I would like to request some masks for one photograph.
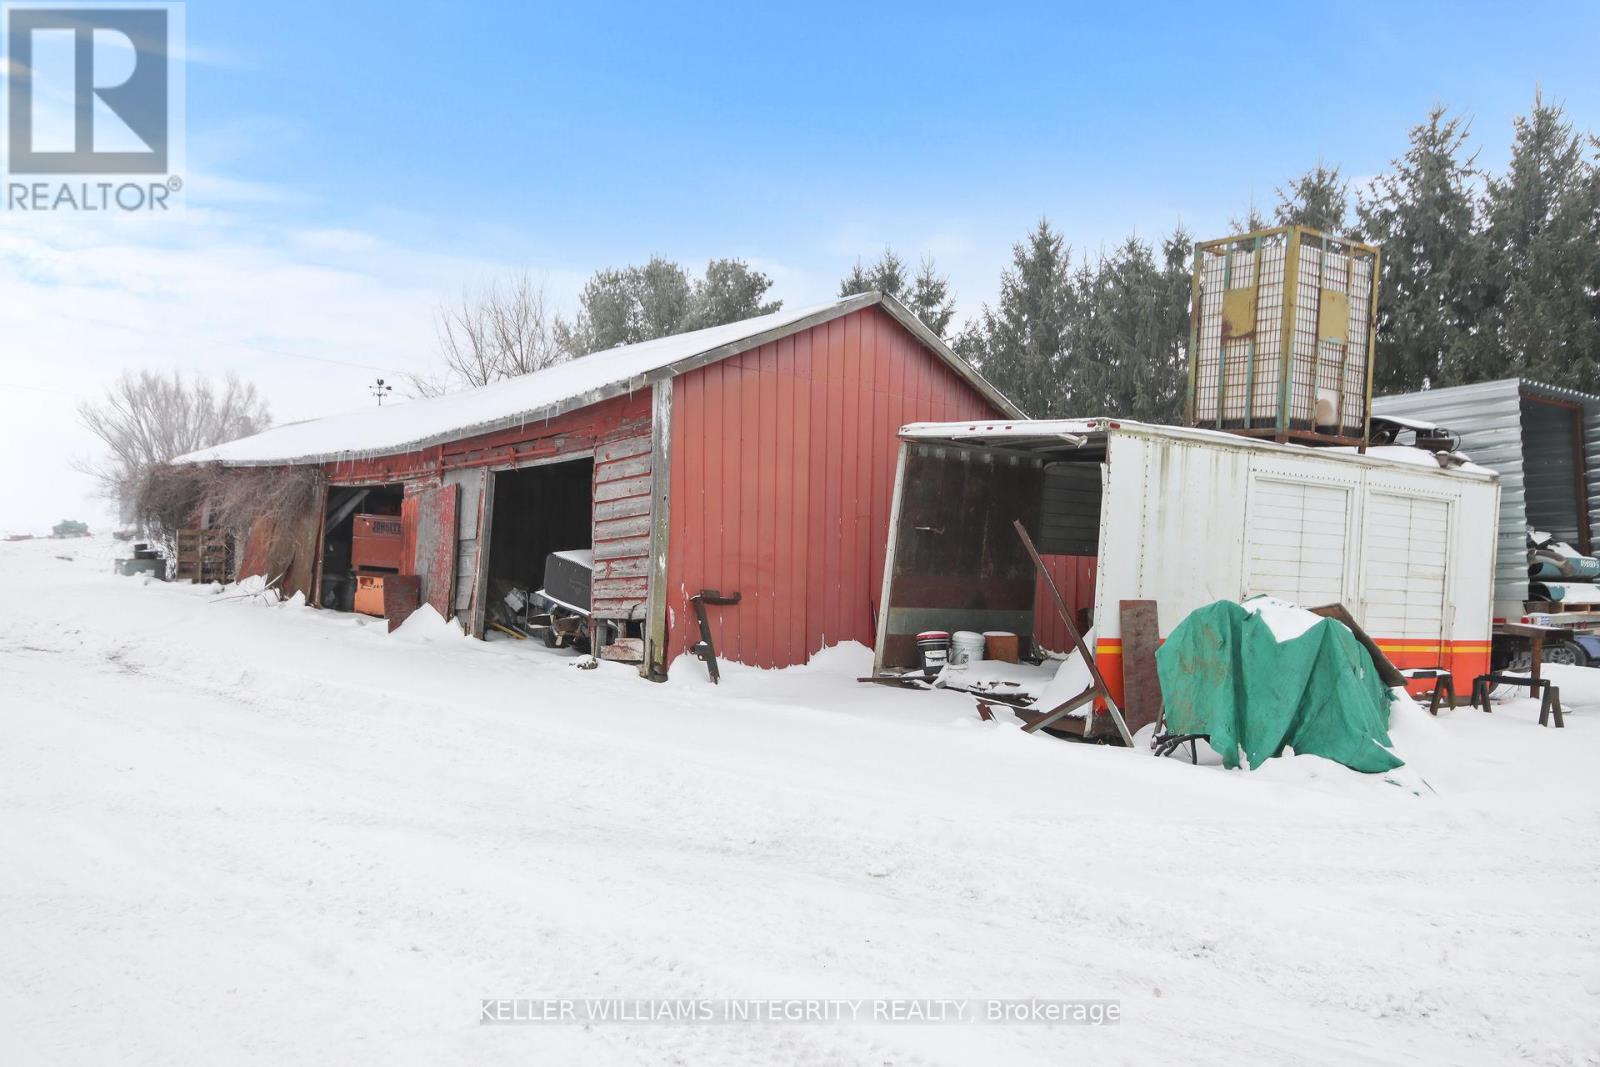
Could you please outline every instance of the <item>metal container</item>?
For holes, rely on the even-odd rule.
[[[356,612],[377,617],[384,617],[384,575],[361,574],[357,576],[353,607]]]
[[[351,561],[354,568],[361,569],[399,570],[401,566],[402,522],[399,516],[366,514],[356,514],[354,518]]]
[[[1192,285],[1187,416],[1190,425],[1285,441],[1300,440],[1339,444],[1365,444],[1368,432],[1379,271],[1379,248],[1299,226],[1288,226],[1197,244]]]

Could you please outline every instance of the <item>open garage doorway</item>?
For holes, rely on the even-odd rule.
[[[364,610],[369,614],[382,614],[381,577],[401,571],[401,512],[404,493],[401,484],[370,486],[329,486],[324,523],[321,586],[317,603],[324,608],[343,611]],[[357,597],[365,587],[366,591],[358,608]]]
[[[496,624],[517,629],[527,614],[524,603],[545,585],[546,562],[551,553],[568,553],[582,560],[592,548],[594,458],[587,456],[492,472],[490,507],[486,509],[489,529],[484,608],[484,637],[501,631]],[[581,608],[588,610],[588,587],[584,575]]]

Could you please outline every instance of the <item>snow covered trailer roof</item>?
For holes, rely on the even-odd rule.
[[[875,650],[878,669],[913,666],[915,632],[926,629],[1005,629],[1032,637],[1053,650],[1030,564],[1009,524],[1021,518],[1052,569],[1088,566],[1093,581],[1067,592],[1069,607],[1093,619],[1096,658],[1120,699],[1122,646],[1119,613],[1122,600],[1156,600],[1163,636],[1193,610],[1214,601],[1265,593],[1309,607],[1341,603],[1399,666],[1444,666],[1469,679],[1489,667],[1492,555],[1499,486],[1492,471],[1441,468],[1429,452],[1392,446],[1367,453],[1281,444],[1207,430],[1093,419],[922,424],[904,426]]]
[[[1522,615],[1528,595],[1527,527],[1535,526],[1587,554],[1600,547],[1600,396],[1515,378],[1377,398],[1373,415],[1425,419],[1459,435],[1461,449],[1477,464],[1499,472],[1501,489],[1495,583],[1495,617],[1513,621]]]

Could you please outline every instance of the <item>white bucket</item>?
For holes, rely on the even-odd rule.
[[[985,639],[982,633],[971,631],[957,631],[951,636],[950,663],[955,667],[983,661],[985,648]]]

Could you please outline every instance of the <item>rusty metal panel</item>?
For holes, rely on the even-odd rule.
[[[1332,289],[1323,289],[1317,311],[1318,323],[1317,333],[1319,341],[1331,341],[1343,344],[1349,337],[1349,297],[1347,293]]]
[[[402,504],[402,520],[407,550],[403,557],[421,581],[421,597],[446,619],[452,616],[457,550],[457,527],[459,488],[456,484],[442,484],[407,493]]]
[[[1222,309],[1222,337],[1224,342],[1236,338],[1250,337],[1256,331],[1257,286],[1249,285],[1228,290],[1223,294]]]
[[[384,575],[382,586],[382,613],[386,620],[388,632],[392,632],[401,626],[421,604],[420,581],[418,575]]]
[[[355,568],[375,568],[397,570],[401,569],[401,524],[398,517],[391,515],[357,514],[353,518],[351,562]]]
[[[871,646],[875,639],[899,427],[909,422],[991,417],[998,410],[887,313],[871,307],[676,377],[671,398],[670,509],[665,607],[670,621],[668,660],[697,640],[687,597],[706,587],[743,595],[740,605],[706,607],[721,656],[738,662],[770,668],[800,663],[826,646],[852,640]]]
[[[1122,648],[1123,712],[1128,729],[1133,733],[1157,721],[1161,713],[1162,697],[1155,656],[1160,643],[1157,602],[1153,600],[1121,600],[1119,604]]]

